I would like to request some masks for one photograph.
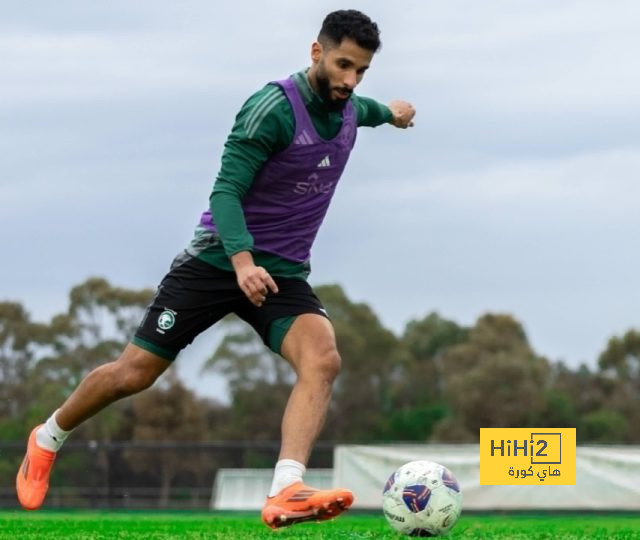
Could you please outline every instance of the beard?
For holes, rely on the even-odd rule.
[[[323,69],[319,68],[316,74],[316,81],[318,88],[318,92],[321,98],[329,110],[333,112],[339,112],[343,110],[349,100],[352,93],[352,90],[342,87],[337,86],[335,87],[331,87],[329,79]],[[330,93],[334,90],[339,90],[348,94],[348,97],[344,98],[333,98]]]

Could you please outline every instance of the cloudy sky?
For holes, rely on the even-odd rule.
[[[415,129],[403,131],[387,126],[360,131],[358,143],[314,249],[312,284],[340,282],[352,299],[370,303],[385,325],[399,333],[407,321],[434,311],[466,325],[485,312],[509,312],[522,322],[536,351],[555,360],[593,365],[610,337],[640,325],[639,267],[640,73],[638,67],[640,4],[632,1],[562,0],[509,1],[441,0],[380,2],[202,1],[87,2],[62,0],[57,2],[2,2],[0,37],[0,242],[2,249],[0,299],[20,300],[38,321],[66,309],[69,288],[96,274],[115,284],[131,288],[156,287],[173,256],[187,244],[200,212],[205,208],[228,130],[242,102],[265,83],[308,66],[310,46],[327,11],[352,7],[366,11],[381,26],[383,46],[358,92],[385,102],[398,97],[412,101],[418,111]],[[181,373],[195,382],[197,362],[215,343],[215,332],[206,334],[182,360]]]

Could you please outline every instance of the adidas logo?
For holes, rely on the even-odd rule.
[[[298,137],[296,138],[295,143],[299,145],[306,145],[313,144],[313,141],[306,131],[307,130],[302,130],[302,131]]]
[[[296,492],[286,501],[289,502],[302,502],[310,498],[318,490],[314,489],[304,489]]]
[[[317,167],[320,168],[329,167],[331,164],[329,157],[329,155],[327,155],[318,163]]]

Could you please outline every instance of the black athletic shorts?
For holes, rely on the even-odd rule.
[[[261,307],[257,307],[250,302],[238,285],[235,273],[219,269],[184,252],[174,259],[169,272],[163,279],[131,342],[170,361],[200,334],[229,313],[234,313],[253,327],[266,345],[279,352],[269,341],[269,328],[275,320],[313,312],[327,317],[326,311],[308,283],[299,279],[272,276],[280,291],[275,294],[269,292],[265,301]]]

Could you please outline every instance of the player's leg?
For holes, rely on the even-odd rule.
[[[88,374],[55,414],[55,418],[60,428],[66,431],[72,430],[110,404],[125,397],[138,393],[151,386],[160,375],[170,366],[171,362],[131,343],[126,346],[120,357],[115,361],[100,366]]]
[[[70,431],[114,401],[141,391],[150,386],[169,366],[170,362],[130,343],[117,360],[103,365],[90,372],[58,410],[45,423],[35,427],[30,435],[25,456],[16,478],[16,489],[20,503],[26,510],[34,510],[40,507],[47,493],[50,474],[57,452]]]
[[[332,384],[339,372],[341,360],[336,345],[333,327],[331,323],[326,317],[315,314],[302,314],[296,318],[282,343],[281,354],[291,364],[297,375],[297,379],[290,396],[282,419],[282,441],[279,459],[292,459],[306,465],[314,443],[324,424],[330,400]]]
[[[314,489],[302,483],[302,478],[312,447],[324,424],[330,401],[332,384],[340,369],[340,357],[337,350],[333,328],[329,320],[321,314],[307,313],[297,317],[282,342],[281,354],[293,367],[298,377],[288,401],[282,421],[282,441],[279,459],[274,475],[273,487],[262,512],[263,521],[273,529],[305,521],[329,519],[338,515],[353,503],[353,494],[348,490],[341,489],[327,490]]]
[[[47,491],[49,474],[55,458],[55,454],[70,431],[114,401],[148,388],[184,347],[191,343],[195,337],[230,311],[233,304],[239,298],[248,303],[238,286],[233,272],[225,272],[187,255],[181,255],[175,259],[170,271],[164,278],[135,335],[118,360],[99,367],[89,374],[59,409],[43,425],[35,427],[29,439],[27,453],[17,476],[16,483],[19,500],[26,509],[37,509],[43,501]]]

